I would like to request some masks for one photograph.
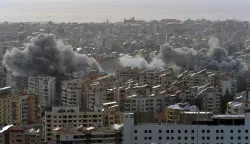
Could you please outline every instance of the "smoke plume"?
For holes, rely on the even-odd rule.
[[[187,48],[174,48],[166,44],[161,46],[160,53],[159,57],[163,60],[164,63],[174,63],[179,66],[182,67],[187,67],[187,69],[194,70],[209,69],[213,70],[234,71],[234,70],[238,71],[245,68],[245,67],[241,59],[232,59],[224,48],[218,47],[214,48],[210,55],[207,54],[203,52],[197,51],[193,49]]]
[[[213,36],[209,37],[208,43],[210,52],[209,50],[210,54],[213,50],[214,49],[218,47],[219,47],[219,39]]]
[[[55,35],[49,34],[41,34],[31,39],[29,44],[26,45],[24,50],[20,50],[16,48],[9,52],[5,53],[3,61],[3,65],[9,70],[11,71],[13,75],[31,76],[44,75],[53,76],[73,74],[71,73],[81,71],[87,72],[93,69],[97,69],[101,70],[99,65],[94,58],[90,58],[85,55],[79,54],[73,51],[71,46],[65,46],[62,42],[55,40]]]
[[[123,56],[119,58],[119,63],[120,61],[121,66],[126,67],[136,68],[137,66],[140,69],[159,69],[163,68],[165,64],[163,62],[161,59],[155,58],[151,61],[153,62],[148,63],[143,57],[139,56],[132,57],[130,56],[124,55],[126,56]]]

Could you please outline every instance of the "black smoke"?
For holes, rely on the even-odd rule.
[[[55,35],[51,34],[41,34],[31,39],[29,44],[26,45],[24,50],[20,50],[15,48],[9,52],[6,52],[3,59],[3,64],[7,69],[11,71],[13,75],[30,76],[46,75],[51,76],[55,76],[70,75],[74,72],[82,71],[87,72],[93,69],[101,69],[99,65],[94,58],[91,58],[85,55],[79,54],[73,51],[71,46],[66,46],[61,42],[56,40]]]

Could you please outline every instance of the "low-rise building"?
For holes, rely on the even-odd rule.
[[[134,113],[124,113],[123,143],[128,144],[134,143],[133,144],[155,143],[162,144],[168,143],[187,144],[185,143],[192,144],[204,144],[208,143],[215,144],[220,143],[227,144],[236,143],[245,144],[249,143],[250,121],[250,115],[213,115],[211,120],[202,120],[194,121],[188,124],[178,124],[160,123],[162,124],[154,123],[139,123],[135,124],[134,119]]]

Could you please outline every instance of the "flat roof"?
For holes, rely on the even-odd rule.
[[[212,118],[216,118],[225,119],[240,118],[245,118],[245,115],[213,115]]]
[[[104,106],[112,104],[116,104],[118,102],[113,101],[115,102],[103,103]]]
[[[13,126],[13,124],[9,125],[8,125],[4,127],[0,130],[0,133],[2,133],[7,130]]]
[[[0,88],[0,91],[12,88],[9,86],[6,87]]]

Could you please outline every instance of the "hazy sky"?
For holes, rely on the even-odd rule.
[[[105,19],[109,19],[112,21],[120,21],[126,17],[130,17],[134,16],[140,19],[152,20],[152,19],[175,18],[184,19],[191,18],[195,19],[199,18],[218,19],[230,19],[232,18],[242,20],[250,20],[250,0],[0,0],[0,21],[47,21],[51,20],[60,22],[61,21],[104,21]]]

